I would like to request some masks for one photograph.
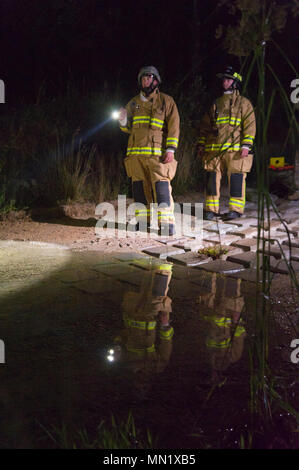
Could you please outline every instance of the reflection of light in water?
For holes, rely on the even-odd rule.
[[[33,285],[48,277],[54,272],[63,268],[68,262],[71,256],[71,252],[65,246],[48,243],[37,242],[0,241],[0,276],[1,280],[0,293],[1,298],[16,291],[28,289]]]
[[[114,355],[114,350],[112,349],[111,348],[108,352],[107,359],[109,362],[113,362],[115,358]]]

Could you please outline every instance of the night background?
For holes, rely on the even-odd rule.
[[[290,82],[297,76],[276,47],[274,40],[287,54],[288,60],[297,66],[296,34],[298,3],[285,1],[263,3],[269,14],[269,31],[263,32],[261,2],[240,2],[187,0],[178,2],[166,1],[137,2],[129,1],[32,1],[24,2],[11,0],[1,2],[1,40],[2,46],[1,77],[5,84],[5,102],[1,108],[1,184],[1,201],[4,208],[12,204],[19,206],[37,204],[53,205],[57,200],[83,198],[95,200],[114,197],[117,193],[130,191],[122,164],[127,138],[121,134],[115,122],[109,122],[102,128],[96,128],[108,119],[112,110],[124,105],[138,92],[136,75],[143,65],[156,65],[162,78],[162,91],[173,96],[178,105],[181,118],[181,142],[177,157],[180,163],[174,185],[175,194],[199,187],[202,183],[202,171],[196,159],[196,144],[198,123],[208,105],[221,93],[220,84],[215,77],[227,65],[232,65],[246,76],[255,47],[260,44],[263,36],[267,39],[265,58],[277,75],[286,94],[290,95]],[[63,158],[57,156],[63,146],[64,158],[73,139],[89,145],[89,149],[82,148],[83,167],[89,153],[91,167],[80,195],[74,190],[69,193],[57,183],[53,188],[49,166],[53,171],[54,152],[59,162]],[[272,154],[290,153],[293,159],[294,145],[290,151],[290,135],[283,104],[277,101],[274,106],[267,135]],[[245,94],[256,106],[259,80],[257,70],[254,66]],[[277,84],[267,69],[265,97],[269,101],[272,90]],[[100,176],[103,172],[115,181],[113,187],[107,181],[105,189]],[[242,15],[248,18],[241,33],[238,29]],[[96,145],[91,156],[90,149],[92,144]]]
[[[291,82],[298,77],[298,34],[299,0],[117,0],[2,0],[0,8],[1,28],[1,56],[0,79],[5,83],[5,103],[0,104],[0,339],[5,346],[6,362],[0,360],[2,386],[0,390],[0,448],[193,449],[298,449],[298,344],[290,348],[291,341],[298,337],[299,250],[298,167],[290,169],[285,180],[270,182],[269,158],[284,156],[287,163],[293,165],[298,157],[298,104],[291,103]],[[118,195],[132,196],[131,184],[123,165],[128,139],[110,115],[138,93],[137,74],[142,66],[154,65],[162,77],[161,91],[175,98],[181,119],[177,174],[171,183],[175,202],[204,202],[204,169],[196,154],[201,117],[223,90],[216,75],[230,65],[243,75],[244,94],[254,106],[257,123],[253,167],[247,178],[246,211],[240,230],[217,222],[199,247],[196,235],[175,242],[174,256],[194,257],[189,264],[168,255],[173,246],[160,236],[158,241],[131,237],[128,231],[109,232],[110,226],[97,232],[96,204],[110,200],[116,208]],[[129,349],[120,339],[133,324],[127,322],[135,304],[138,308],[147,339],[149,321],[155,323],[150,332],[157,336],[145,348]],[[163,344],[160,331],[169,334],[168,351],[151,362],[151,353]],[[269,245],[272,226],[280,243],[278,248]],[[221,194],[221,214],[228,199],[226,186]],[[116,355],[121,350],[120,361],[108,359],[107,353]],[[199,263],[215,264],[210,269],[200,268]],[[226,262],[234,267],[221,270]]]

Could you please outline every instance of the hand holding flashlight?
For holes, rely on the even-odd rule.
[[[112,119],[118,120],[119,121],[121,125],[126,125],[127,117],[127,112],[125,108],[121,108],[117,111],[113,111],[111,115]]]
[[[119,114],[119,118],[118,116],[119,121],[125,121],[127,118],[127,110],[125,108],[121,107],[118,112]]]

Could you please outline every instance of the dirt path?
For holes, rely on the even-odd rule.
[[[95,205],[86,203],[84,204],[75,204],[59,208],[55,208],[35,210],[29,215],[22,211],[16,212],[12,212],[0,222],[0,240],[29,241],[37,241],[61,244],[65,245],[76,251],[88,251],[86,250],[99,251],[106,253],[120,251],[140,251],[145,243],[153,245],[158,244],[155,240],[149,239],[149,240],[134,238],[117,238],[108,233],[106,237],[99,239],[96,233]]]

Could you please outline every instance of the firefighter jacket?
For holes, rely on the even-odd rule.
[[[124,127],[120,126],[121,130],[130,134],[127,149],[127,156],[136,155],[160,156],[164,153],[166,149],[174,151],[178,146],[180,120],[177,107],[172,97],[156,90],[146,99],[141,95],[136,96],[126,105],[127,115],[127,122]]]
[[[214,274],[211,280],[211,292],[200,296],[199,303],[207,307],[203,317],[206,322],[206,346],[210,364],[214,370],[223,371],[232,363],[235,363],[241,358],[244,346],[244,341],[246,334],[242,319],[240,318],[245,305],[244,298],[241,294],[241,279],[222,278]]]
[[[126,291],[122,302],[123,318],[125,328],[121,335],[121,341],[126,348],[127,356],[127,362],[138,369],[145,367],[154,368],[156,372],[161,372],[166,366],[170,357],[172,349],[172,339],[174,331],[170,325],[164,327],[158,325],[158,313],[163,312],[167,315],[168,319],[172,310],[171,305],[171,300],[167,295],[169,284],[171,277],[171,271],[164,271],[162,264],[160,270],[152,272],[149,278],[147,277],[141,286],[140,292]]]
[[[204,152],[234,152],[238,151],[243,147],[250,148],[253,144],[256,131],[256,124],[254,111],[251,102],[246,98],[240,95],[239,90],[235,90],[230,94],[224,94],[219,98],[214,103],[207,114],[203,118],[200,128],[200,135],[198,140],[198,144],[204,147]]]

